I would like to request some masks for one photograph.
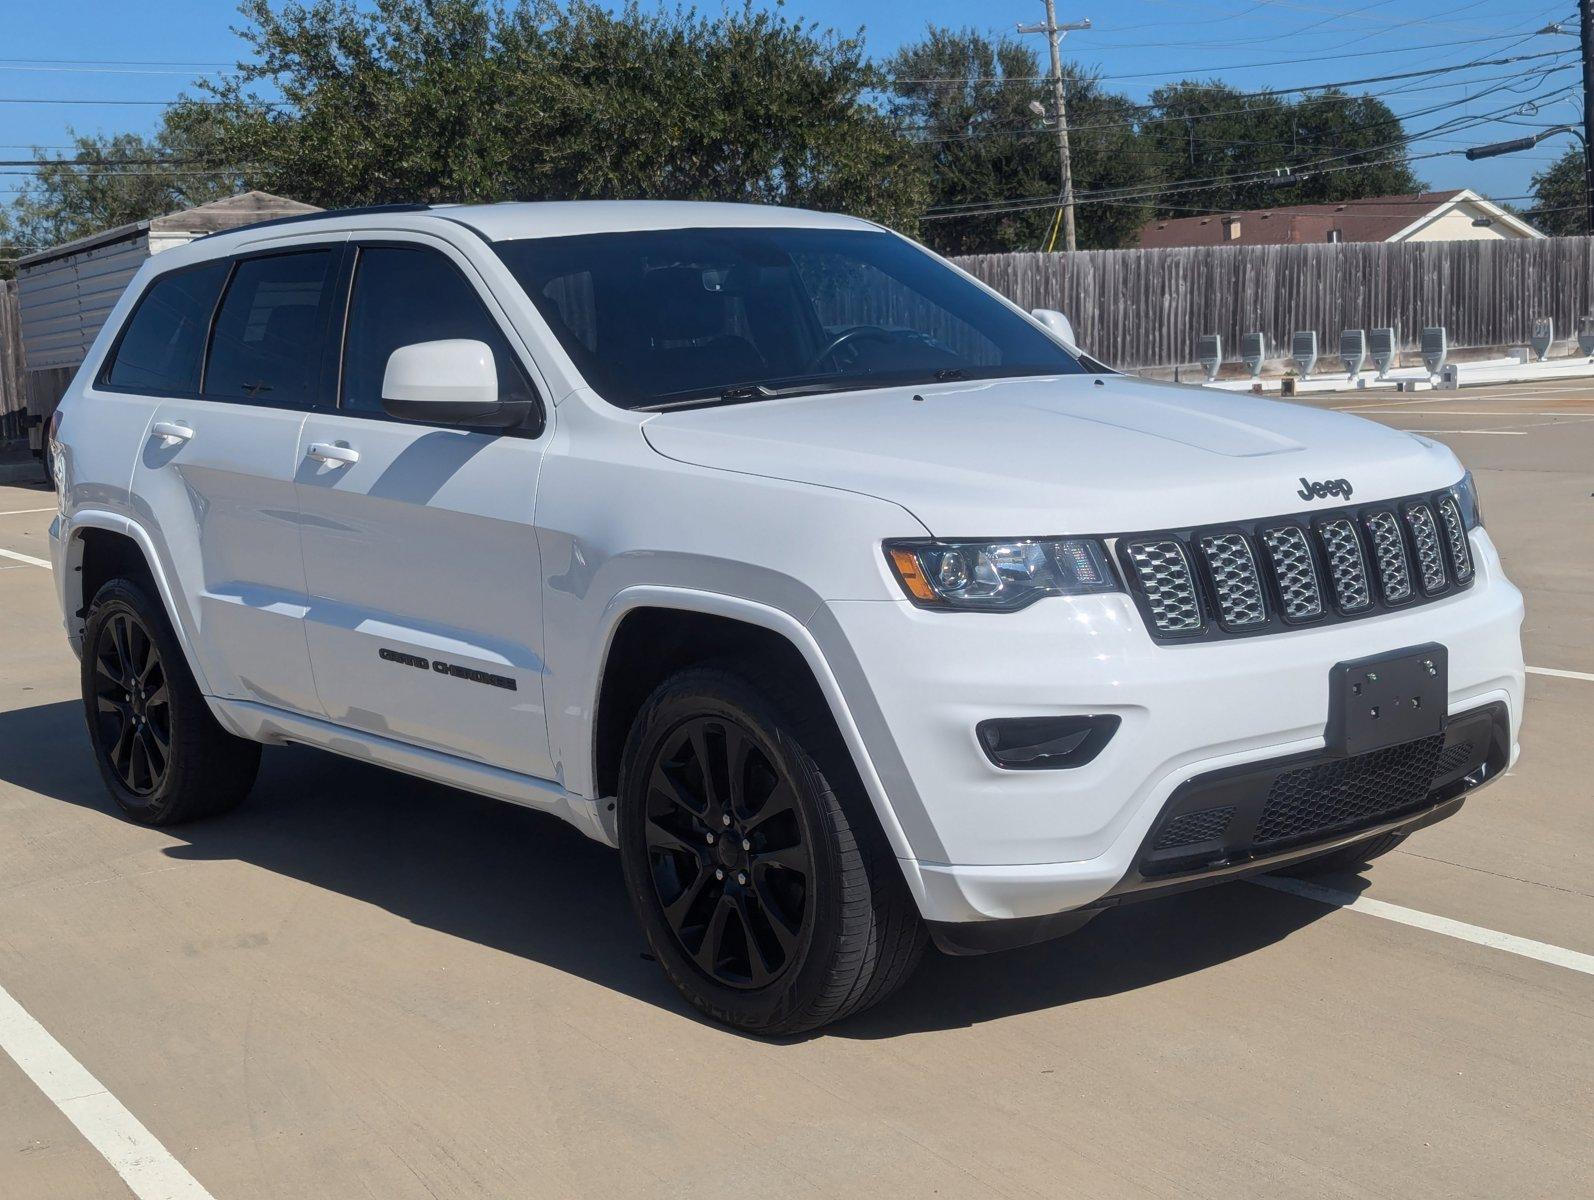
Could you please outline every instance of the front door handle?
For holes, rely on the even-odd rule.
[[[359,454],[357,450],[346,446],[326,443],[312,443],[308,449],[308,456],[317,461],[335,467],[350,465],[359,462]]]
[[[151,430],[152,435],[161,439],[169,445],[190,441],[194,435],[192,428],[184,424],[172,422],[157,422],[152,425]]]

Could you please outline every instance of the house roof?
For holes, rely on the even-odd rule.
[[[1344,242],[1386,242],[1400,239],[1460,204],[1475,206],[1519,236],[1540,238],[1538,231],[1468,188],[1443,191],[1379,197],[1341,202],[1222,213],[1148,222],[1140,229],[1140,248],[1155,248],[1212,245],[1272,245],[1328,242],[1331,231],[1337,229]],[[1239,220],[1240,237],[1232,239],[1225,236],[1228,223]]]

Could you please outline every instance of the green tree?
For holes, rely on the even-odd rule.
[[[903,48],[889,61],[891,107],[906,137],[915,142],[931,174],[932,206],[949,206],[1007,200],[1027,200],[1059,192],[1059,165],[1055,136],[1030,106],[1033,102],[1050,109],[1053,91],[1044,79],[1036,51],[1030,45],[1005,37],[993,40],[976,31],[931,27],[920,42]],[[1083,201],[1076,206],[1079,245],[1084,249],[1133,245],[1134,233],[1152,213],[1142,201],[1090,202],[1084,195],[1098,190],[1143,187],[1156,181],[1155,162],[1145,153],[1135,128],[1136,106],[1104,89],[1093,79],[1070,68],[1065,77],[1074,189]],[[1058,207],[1048,206],[923,221],[920,234],[940,251],[953,254],[1041,248],[1051,238]]]
[[[1533,205],[1520,215],[1542,232],[1551,236],[1577,236],[1589,234],[1584,153],[1580,146],[1567,150],[1558,160],[1532,177]]]
[[[255,52],[238,74],[172,111],[172,126],[216,158],[241,165],[249,184],[327,207],[401,201],[622,198],[712,199],[788,204],[861,213],[911,231],[928,193],[922,166],[868,96],[877,79],[859,41],[747,6],[710,18],[688,10],[643,13],[633,2],[617,12],[580,0],[560,8],[549,0],[490,5],[484,0],[379,0],[370,9],[348,0],[271,7],[267,0],[245,0],[243,34]]]
[[[1186,81],[1158,88],[1149,99],[1143,126],[1156,151],[1167,189],[1158,202],[1161,215],[1176,217],[1210,210],[1237,210],[1337,201],[1421,191],[1422,186],[1406,160],[1400,119],[1380,100],[1329,89],[1292,101],[1280,96],[1250,96],[1219,82]],[[1287,171],[1300,173],[1300,182],[1279,187],[1256,182],[1258,174]]]
[[[15,264],[4,260],[94,232],[205,202],[236,190],[236,175],[220,175],[167,130],[149,138],[127,133],[109,137],[74,135],[72,152],[42,159],[43,164],[27,181],[7,212],[0,211],[0,277],[9,276]]]

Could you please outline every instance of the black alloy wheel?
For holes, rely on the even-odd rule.
[[[126,817],[146,825],[165,826],[230,810],[250,791],[260,761],[260,745],[222,729],[191,673],[170,621],[146,579],[118,577],[104,583],[90,602],[84,624],[80,673],[84,711],[97,768],[111,798]]]
[[[166,672],[159,648],[147,628],[131,612],[118,611],[101,625],[93,649],[95,710],[100,734],[98,742],[112,772],[127,791],[138,797],[150,797],[164,785],[171,761],[171,704]]]
[[[799,1034],[863,1011],[888,995],[912,972],[927,933],[822,695],[767,662],[729,660],[683,668],[659,683],[631,722],[617,780],[616,833],[626,887],[649,948],[668,979],[692,1005],[711,1018],[743,1031],[766,1036]]]
[[[814,863],[793,783],[751,730],[725,716],[700,716],[683,721],[665,739],[653,761],[645,794],[645,839],[651,878],[665,921],[681,949],[700,971],[723,986],[741,989],[768,987],[793,966],[812,916]]]

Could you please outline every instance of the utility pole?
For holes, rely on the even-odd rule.
[[[1045,0],[1046,20],[1044,24],[1018,25],[1018,32],[1026,34],[1044,32],[1048,36],[1050,51],[1050,67],[1054,101],[1054,118],[1060,165],[1060,196],[1062,201],[1065,247],[1069,252],[1076,249],[1074,198],[1071,173],[1071,160],[1066,111],[1066,99],[1060,59],[1060,40],[1067,32],[1091,28],[1090,19],[1058,26],[1056,19],[1054,0]],[[1590,69],[1588,55],[1589,35],[1585,32],[1585,77],[1587,81]],[[1586,10],[1594,0],[1579,0]]]
[[[1585,187],[1585,202],[1589,233],[1594,235],[1594,0],[1579,0],[1580,36],[1582,63]]]

